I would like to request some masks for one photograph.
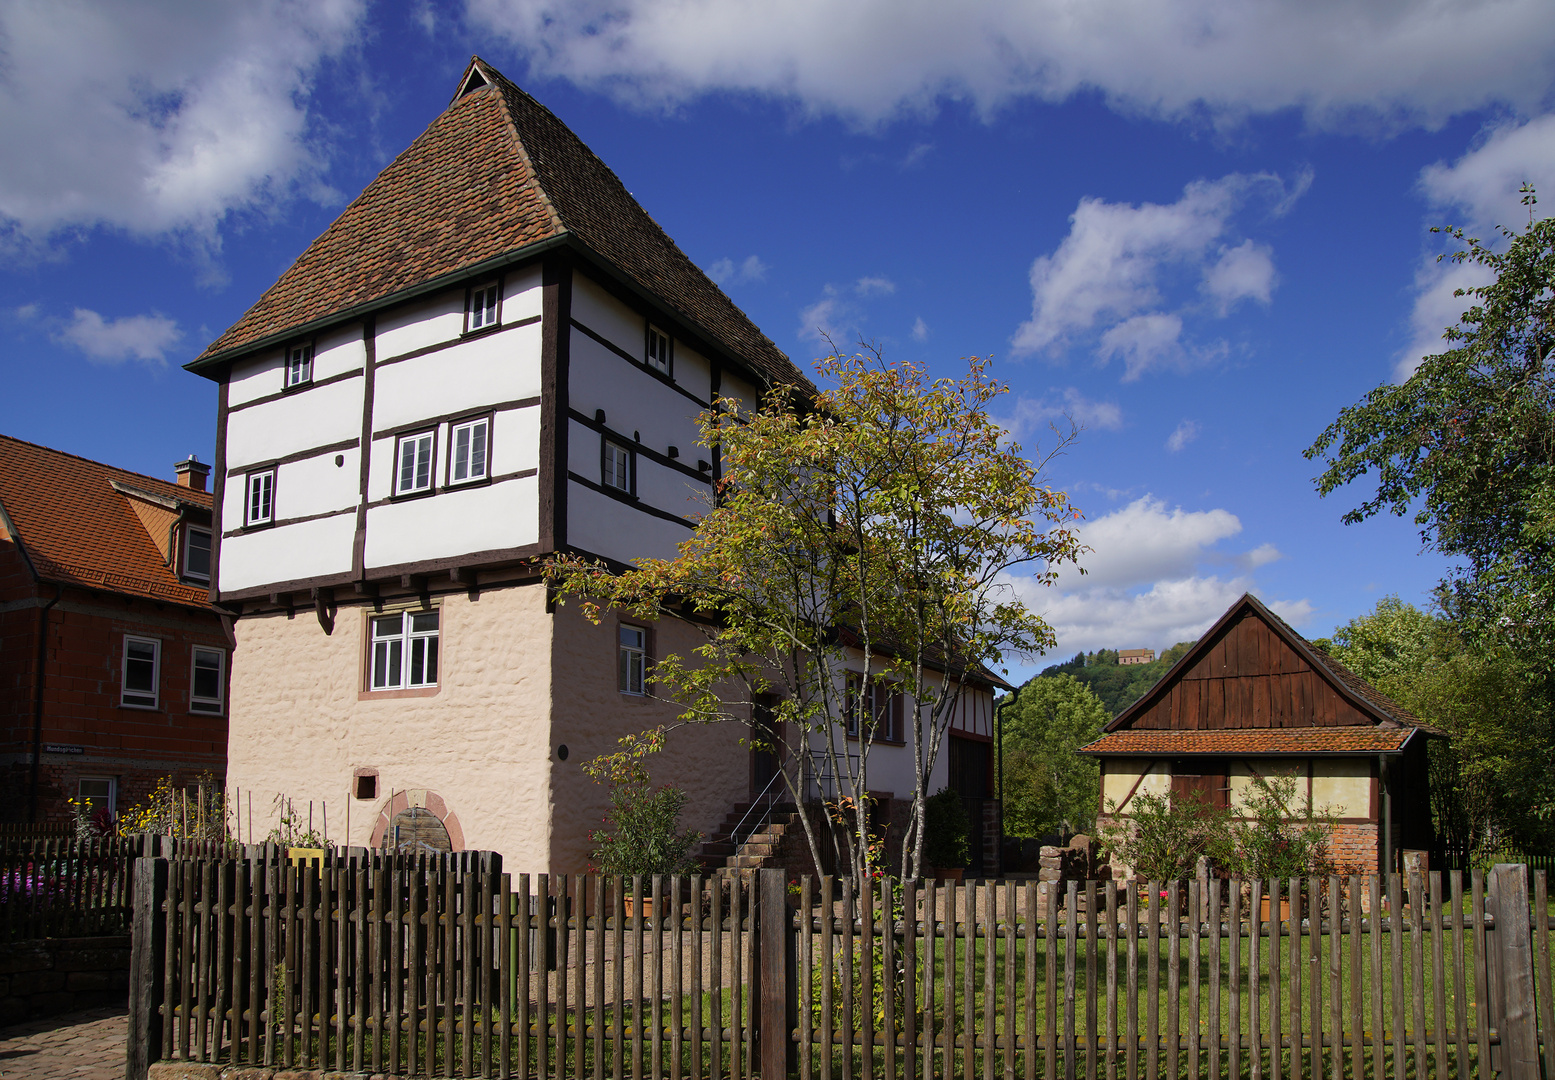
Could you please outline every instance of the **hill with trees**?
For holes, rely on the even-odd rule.
[[[1194,642],[1188,641],[1175,644],[1154,661],[1146,664],[1119,665],[1117,650],[1103,649],[1088,653],[1081,652],[1065,663],[1050,666],[1042,671],[1038,678],[1063,674],[1071,676],[1089,688],[1103,704],[1110,717],[1114,717],[1141,697],[1179,659],[1191,648]]]

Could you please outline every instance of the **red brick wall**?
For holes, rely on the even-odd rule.
[[[228,639],[217,614],[178,605],[67,587],[48,616],[42,743],[84,747],[81,754],[42,754],[39,771],[38,820],[68,820],[66,798],[75,795],[82,776],[117,777],[119,808],[139,800],[165,774],[184,784],[207,770],[221,780],[225,770],[227,718],[189,711],[194,644],[229,652]],[[39,606],[55,595],[52,584],[34,585],[29,576],[18,575],[14,546],[0,541],[0,609],[20,601],[28,606],[0,613],[0,797],[0,821],[27,819],[34,743],[33,692]],[[159,706],[153,710],[128,708],[120,704],[123,645],[125,634],[160,639]]]
[[[1343,874],[1369,874],[1377,872],[1380,864],[1379,845],[1380,827],[1374,823],[1342,823],[1332,826],[1330,845],[1330,855],[1336,871]]]

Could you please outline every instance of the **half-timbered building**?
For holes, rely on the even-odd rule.
[[[229,777],[264,829],[277,797],[311,805],[336,842],[379,845],[408,834],[434,846],[498,849],[522,870],[582,870],[606,801],[577,767],[631,733],[673,720],[678,710],[651,697],[651,659],[698,643],[684,627],[611,618],[597,627],[547,594],[536,561],[551,552],[572,551],[626,565],[640,556],[673,557],[721,475],[717,454],[697,447],[696,414],[724,398],[752,407],[770,385],[807,385],[797,368],[678,248],[605,165],[551,112],[479,59],[472,60],[448,108],[364,190],[243,317],[188,366],[219,384],[214,600],[237,613]],[[690,791],[685,824],[709,832],[752,789],[760,770],[743,743],[744,725],[679,732],[653,774]]]
[[[1299,799],[1333,819],[1331,856],[1343,872],[1375,872],[1395,865],[1398,851],[1431,848],[1433,841],[1426,743],[1436,732],[1295,631],[1253,596],[1244,594],[1146,694],[1107,725],[1104,736],[1079,751],[1098,758],[1101,766],[1101,817],[1125,816],[1140,793],[1198,798],[1236,813],[1259,780],[1274,773],[1296,777]]]

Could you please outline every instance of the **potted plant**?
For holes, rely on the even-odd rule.
[[[1314,811],[1304,796],[1298,796],[1296,780],[1286,776],[1256,777],[1241,805],[1245,819],[1234,826],[1229,868],[1244,881],[1301,878],[1325,875],[1331,871],[1328,847],[1332,824],[1326,814]],[[1263,895],[1258,916],[1261,921],[1290,918],[1289,896],[1282,896],[1278,912],[1272,912],[1267,893]]]
[[[937,881],[960,881],[970,858],[969,840],[971,823],[960,795],[953,790],[943,788],[924,803],[924,840],[923,857],[925,864],[933,869]]]
[[[703,834],[679,829],[679,819],[688,796],[685,791],[672,785],[653,786],[645,760],[663,747],[664,730],[657,729],[640,735],[627,735],[620,740],[621,751],[586,762],[582,768],[590,778],[609,787],[610,809],[603,820],[607,828],[592,831],[589,835],[595,846],[590,858],[601,872],[627,878],[626,889],[631,890],[631,878],[688,873],[698,865],[691,853]],[[634,914],[641,898],[643,915],[652,916],[652,898],[628,895],[625,901],[627,914]]]

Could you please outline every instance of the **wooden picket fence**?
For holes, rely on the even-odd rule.
[[[1517,865],[1490,874],[1339,877],[1278,882],[1072,883],[1062,897],[1030,882],[931,883],[879,881],[860,894],[833,877],[789,883],[776,871],[649,879],[504,874],[494,858],[460,865],[448,859],[367,858],[335,864],[145,859],[138,864],[128,1077],[138,1080],[156,1060],[423,1077],[750,1078],[796,1075],[808,1080],[1118,1078],[1411,1078],[1555,1076],[1547,879]]]
[[[39,839],[15,846],[26,850],[0,850],[0,942],[55,936],[85,936],[122,933],[128,928],[131,911],[131,872],[135,855],[126,843],[111,840],[79,842],[72,839]]]

